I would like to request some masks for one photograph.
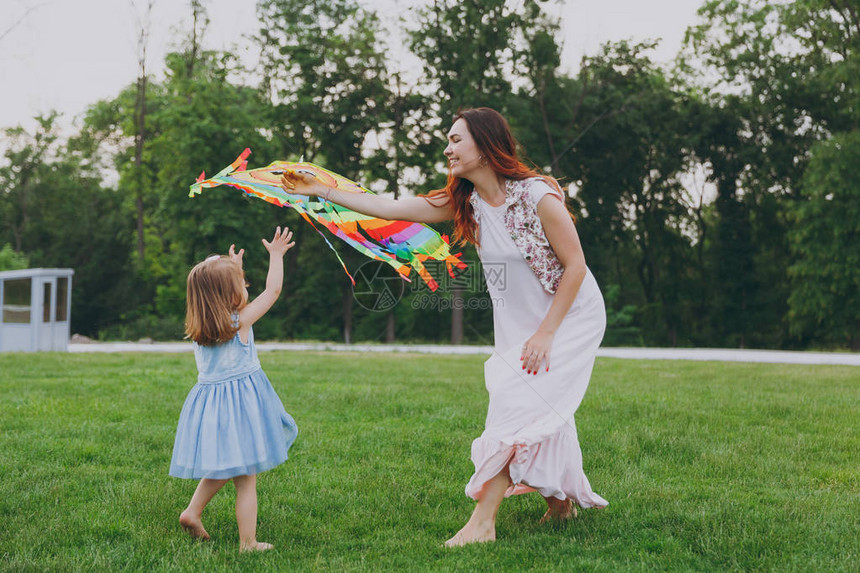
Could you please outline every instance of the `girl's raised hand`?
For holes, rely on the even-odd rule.
[[[235,252],[235,245],[231,244],[229,248],[228,255],[231,261],[235,263],[238,263],[240,267],[243,265],[243,261],[244,249],[240,249],[238,253]]]
[[[300,171],[290,169],[285,171],[282,175],[281,180],[281,187],[288,193],[292,193],[313,196],[323,196],[329,188],[323,184],[312,174]]]
[[[282,231],[280,226],[278,226],[271,242],[261,239],[264,246],[270,254],[282,256],[295,245],[295,242],[291,242],[293,234],[286,226]]]

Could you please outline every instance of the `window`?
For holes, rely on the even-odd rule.
[[[44,292],[43,301],[43,322],[51,322],[51,300],[52,284],[49,282],[44,282],[43,285],[43,294]]]
[[[61,277],[57,279],[57,292],[56,313],[55,320],[58,321],[68,321],[68,297],[69,279],[66,277]]]
[[[24,278],[20,279],[13,279],[4,281],[4,292],[2,312],[2,321],[5,323],[30,323],[31,315],[31,278]]]

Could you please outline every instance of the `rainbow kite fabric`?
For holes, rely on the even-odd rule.
[[[414,268],[432,291],[437,290],[438,284],[423,265],[428,260],[444,261],[449,274],[454,277],[453,268],[466,268],[459,255],[450,253],[448,238],[440,235],[433,229],[420,223],[386,220],[368,216],[320,198],[288,193],[281,187],[280,177],[287,170],[311,173],[324,183],[343,191],[355,193],[372,193],[351,180],[311,163],[276,161],[263,168],[247,170],[247,158],[252,152],[247,148],[234,162],[209,179],[202,173],[190,188],[189,198],[200,194],[204,188],[226,185],[240,189],[245,193],[282,207],[288,206],[299,212],[304,219],[314,227],[334,252],[350,279],[355,282],[337,251],[314,223],[316,222],[366,256],[390,264],[406,281]]]

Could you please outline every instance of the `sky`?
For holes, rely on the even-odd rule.
[[[67,127],[94,102],[116,96],[123,87],[135,81],[138,72],[137,15],[142,15],[147,0],[0,0],[0,129],[20,125],[32,130],[34,116],[56,110],[62,114],[62,121]],[[563,47],[562,65],[567,72],[574,73],[582,56],[595,54],[602,43],[624,39],[663,39],[652,58],[667,63],[677,54],[687,27],[696,22],[696,10],[703,0],[563,0],[551,6],[551,12],[561,18],[560,42]],[[204,0],[210,21],[203,40],[205,49],[228,50],[254,58],[247,39],[259,26],[255,14],[255,0]],[[158,79],[162,75],[164,55],[175,47],[170,41],[190,25],[189,0],[155,0],[151,18],[146,67]],[[423,3],[419,0],[358,0],[363,5],[384,15],[386,25],[395,27],[398,17],[408,17],[410,8]]]

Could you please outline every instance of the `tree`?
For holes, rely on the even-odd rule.
[[[129,256],[132,235],[123,215],[120,195],[102,187],[95,157],[95,148],[87,138],[74,137],[62,145],[55,130],[56,113],[38,118],[38,130],[32,135],[20,127],[7,130],[11,144],[4,154],[8,164],[0,167],[0,209],[4,223],[0,229],[0,244],[12,242],[17,252],[35,266],[74,268],[76,273],[73,283],[74,306],[71,319],[73,331],[93,335],[134,304],[137,298],[133,285]]]
[[[270,125],[275,139],[280,145],[278,157],[315,161],[360,182],[379,168],[371,169],[373,159],[365,156],[364,149],[368,136],[377,130],[379,121],[387,119],[386,106],[391,100],[384,56],[377,40],[379,24],[375,14],[365,11],[353,0],[312,1],[286,0],[264,0],[258,4],[259,19],[268,23],[257,36],[264,78],[262,90],[274,104]],[[344,340],[351,341],[352,319],[352,286],[337,265],[309,263],[302,266],[304,284],[316,284],[321,290],[315,290],[316,297],[344,301],[338,315],[342,319]],[[303,233],[306,245],[296,245],[295,260],[318,260],[320,245],[311,233]],[[301,315],[302,307],[292,306],[289,310],[290,319],[296,324],[309,323],[309,318]],[[349,268],[356,269],[360,259],[349,251],[341,253]],[[401,113],[407,114],[410,101],[399,100]],[[393,121],[405,121],[402,116],[394,116]]]
[[[650,343],[673,344],[690,336],[684,300],[686,289],[695,291],[691,242],[700,220],[686,202],[686,191],[680,176],[689,168],[695,130],[688,121],[694,107],[686,93],[675,88],[665,72],[647,57],[654,44],[620,42],[603,46],[596,56],[584,58],[578,78],[568,78],[556,71],[558,50],[549,34],[536,34],[530,59],[531,82],[518,92],[519,103],[514,114],[530,157],[539,165],[547,166],[563,183],[572,183],[577,195],[570,205],[578,216],[578,225],[590,266],[604,284],[622,286],[617,298],[619,306],[642,305]]]
[[[8,164],[0,172],[0,188],[3,194],[2,211],[3,227],[9,235],[6,239],[11,243],[15,251],[21,252],[28,247],[26,237],[31,228],[33,206],[38,198],[41,175],[45,168],[45,164],[52,160],[58,152],[57,136],[53,129],[57,114],[53,113],[35,118],[38,125],[35,134],[30,135],[22,126],[6,129],[5,134],[11,144],[4,154]]]
[[[709,0],[699,11],[703,23],[688,31],[688,64],[685,69],[692,80],[742,104],[736,111],[741,114],[744,139],[759,153],[742,175],[745,188],[754,192],[765,189],[791,194],[798,193],[810,146],[831,134],[857,128],[860,76],[856,54],[860,33],[857,13],[850,0],[800,0],[795,2],[777,3],[760,0]]]
[[[247,271],[250,281],[257,285],[265,284],[265,256],[256,249],[262,236],[287,219],[292,227],[298,218],[257,201],[253,201],[232,189],[224,187],[210,190],[192,199],[188,197],[188,187],[203,170],[213,173],[225,167],[246,147],[252,148],[254,158],[271,157],[274,147],[263,132],[268,125],[270,108],[254,87],[233,84],[227,79],[237,66],[231,55],[214,52],[195,52],[189,51],[167,55],[167,78],[163,85],[160,108],[150,115],[156,133],[148,143],[148,156],[155,171],[156,202],[153,207],[149,225],[148,248],[152,253],[146,255],[147,276],[155,285],[154,309],[160,314],[181,318],[184,311],[185,276],[190,266],[212,253],[225,252],[231,242],[247,249]],[[192,66],[188,61],[192,56],[197,61]],[[265,322],[258,329],[266,329]]]
[[[412,51],[423,59],[426,78],[438,85],[438,94],[436,98],[437,116],[445,127],[459,108],[486,106],[505,113],[511,92],[511,75],[507,70],[515,61],[514,39],[523,25],[523,12],[513,10],[505,0],[490,0],[483,2],[460,2],[452,0],[433,0],[432,5],[418,11],[417,28],[410,31]]]
[[[813,148],[809,165],[804,175],[802,199],[794,204],[791,209],[789,239],[794,261],[789,270],[792,285],[788,315],[792,333],[805,338],[833,344],[846,345],[855,351],[860,350],[860,169],[860,131],[855,131],[818,144]]]
[[[789,250],[790,217],[796,201],[804,199],[810,153],[821,141],[858,129],[858,84],[860,77],[856,55],[860,33],[857,12],[849,0],[805,0],[777,3],[754,0],[710,0],[700,10],[703,23],[689,30],[685,69],[691,82],[697,83],[710,93],[713,108],[729,110],[736,119],[735,142],[711,155],[734,156],[736,180],[724,184],[738,187],[734,201],[743,203],[744,223],[738,227],[738,220],[717,222],[724,227],[723,236],[747,226],[749,264],[731,266],[736,277],[742,267],[747,275],[744,281],[759,292],[752,300],[747,299],[747,310],[737,310],[750,333],[756,333],[758,344],[781,345],[789,341],[786,299],[798,284],[796,278],[790,282],[786,272],[800,252]]]
[[[130,0],[132,8],[136,13],[138,60],[139,71],[136,83],[136,90],[134,108],[134,137],[135,141],[134,154],[133,184],[135,192],[135,199],[137,230],[137,251],[139,262],[143,263],[145,252],[145,244],[144,221],[145,214],[144,197],[147,188],[143,162],[143,154],[147,136],[146,126],[147,106],[147,85],[148,79],[146,70],[148,45],[150,32],[150,18],[154,4],[154,0],[148,0],[143,15],[137,13],[138,9],[135,0]]]

